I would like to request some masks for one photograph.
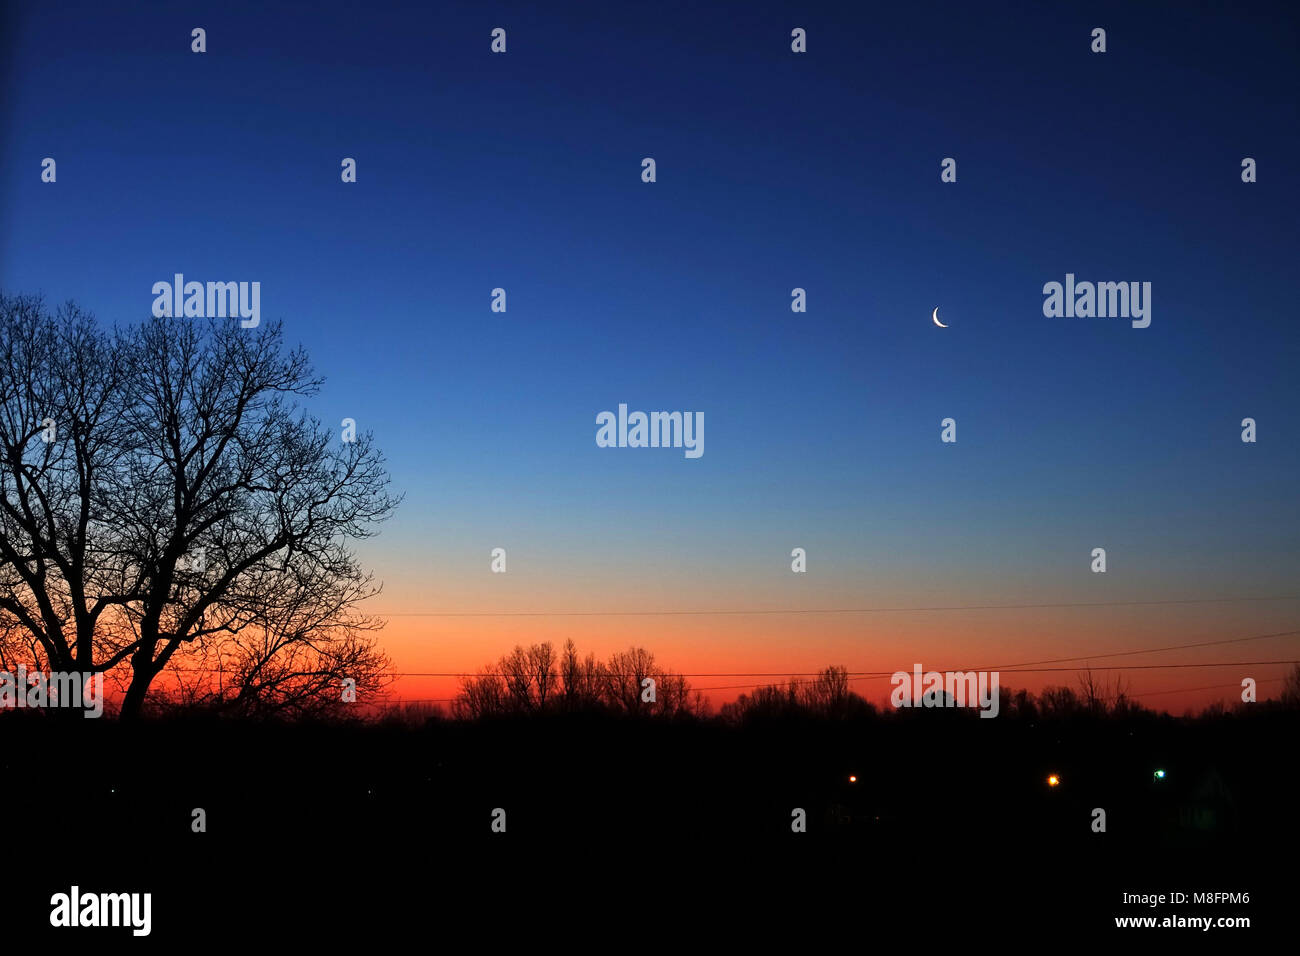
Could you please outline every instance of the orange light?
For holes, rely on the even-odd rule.
[[[1047,778],[1047,782],[1050,787],[1055,787],[1059,785],[1060,781],[1058,775],[1052,774]]]
[[[850,783],[856,783],[857,779],[856,775],[850,775],[848,779]]]

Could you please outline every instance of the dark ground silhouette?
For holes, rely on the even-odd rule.
[[[1010,939],[1045,926],[1070,934],[1115,931],[1112,917],[1154,912],[1120,903],[1123,891],[1250,891],[1250,904],[1178,908],[1183,914],[1248,915],[1260,926],[1280,903],[1285,884],[1269,872],[1295,865],[1297,776],[1294,749],[1300,714],[1265,701],[1253,709],[1190,721],[1141,713],[1130,717],[980,720],[970,712],[932,711],[749,722],[648,720],[587,713],[404,725],[290,725],[181,718],[126,724],[109,720],[70,723],[23,712],[0,715],[4,818],[16,836],[5,888],[9,912],[23,915],[24,932],[42,932],[51,894],[71,885],[154,892],[155,939],[188,939],[199,926],[233,939],[257,927],[283,939],[417,929],[437,938],[440,920],[478,935],[526,932],[532,918],[556,930],[566,919],[611,919],[633,937],[643,925],[646,945],[677,945],[669,926],[694,914],[741,933],[780,924],[817,936],[857,932],[871,938],[901,927]],[[807,833],[791,833],[791,810],[807,810]],[[207,833],[191,833],[191,810],[206,810]],[[492,810],[506,810],[506,834],[491,832]],[[1106,809],[1107,831],[1093,833],[1094,807]]]

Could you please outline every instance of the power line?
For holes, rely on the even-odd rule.
[[[1200,664],[1165,664],[1088,668],[1099,671],[1117,671],[1159,669],[1176,669],[1202,667],[1218,667],[1259,666],[1300,663],[1300,661],[1286,660],[1282,661],[1218,662]],[[689,688],[693,691],[752,689],[781,685],[770,683],[763,684],[715,685]],[[1079,668],[1034,668],[1012,669],[1003,668],[997,671],[1001,674],[1067,672],[1078,672]],[[881,680],[892,677],[896,673],[906,673],[910,675],[910,671],[897,671],[852,675],[846,677],[849,681]],[[934,671],[938,673],[969,673],[969,671]],[[1278,677],[1270,680],[1280,680],[1285,678]]]
[[[1036,665],[1076,662],[1089,662],[1095,659],[1155,653],[1300,635],[1300,629],[1209,641],[1194,642],[1128,651],[1103,652],[1076,657],[1024,662],[994,667],[947,669],[943,672],[997,671],[1001,673],[1045,673],[1079,671],[1078,667],[1042,667]],[[1085,664],[1087,670],[1110,671],[1176,669],[1215,667],[1271,666],[1298,663],[1290,660],[1175,663],[1092,667],[1090,663]],[[820,672],[726,672],[668,673],[669,677],[764,677],[783,678],[816,677],[821,676]],[[458,678],[487,676],[504,677],[500,672],[390,672],[382,674],[389,677],[427,677]],[[846,679],[856,681],[888,678],[901,671],[861,671],[845,672]],[[763,684],[714,685],[690,688],[697,692],[752,689],[775,685],[770,682]],[[1215,685],[1210,687],[1179,689],[1127,695],[1133,697],[1173,693],[1188,693],[1200,690],[1233,687],[1238,685]],[[412,703],[452,703],[458,698],[416,698],[405,701]],[[216,673],[216,668],[170,668],[169,670],[191,673]],[[612,674],[606,671],[604,676],[625,677],[642,675]],[[1272,678],[1262,682],[1276,681],[1284,678]]]
[[[1156,691],[1130,693],[1125,696],[1149,696],[1164,695],[1174,693],[1188,693],[1206,690],[1231,689],[1240,690],[1241,684],[1221,684],[1219,685],[1209,685],[1191,688],[1181,688]],[[1271,683],[1286,680],[1285,676],[1258,680],[1256,684]]]
[[[1083,661],[1113,657],[1155,653],[1300,635],[1300,629],[1236,638],[1178,644],[1130,651],[1102,652],[1074,657],[1025,662],[988,667],[947,668],[952,671],[987,670],[1010,670],[1038,665]],[[670,676],[697,678],[716,677],[815,677],[822,672],[677,672],[673,671]],[[431,677],[452,678],[490,676],[502,677],[509,676],[501,672],[401,672],[389,671],[384,676],[399,677]],[[889,676],[898,671],[851,671],[845,672],[851,677],[868,677]],[[606,672],[606,676],[644,676],[628,674],[610,674]]]
[[[1300,634],[1300,629],[1239,638],[1189,643],[1130,651],[1112,652],[1068,658],[1062,658],[1001,666],[1011,668],[1033,665],[1083,661],[1099,658],[1136,655],[1217,645],[1237,643],[1280,637],[1292,636]],[[978,670],[996,670],[1000,667],[985,667],[983,668],[972,668]]]
[[[573,617],[759,615],[886,613],[990,610],[1182,605],[1300,600],[1300,595],[1123,601],[923,606],[835,608],[658,610],[612,611],[468,611],[455,612],[430,611],[374,613],[376,617],[390,618],[403,617],[436,617],[451,618],[474,617]]]
[[[1156,691],[1142,691],[1126,692],[1125,697],[1132,698],[1184,693],[1190,693],[1207,690],[1240,689],[1240,684],[1232,684],[1205,685],[1194,687],[1168,689]],[[398,704],[411,703],[452,703],[458,698],[398,698],[394,703]],[[727,687],[693,688],[697,690],[709,690],[754,688],[768,685],[749,684],[751,685],[734,685]],[[1285,676],[1257,680],[1257,684],[1274,683],[1285,680]]]
[[[1198,663],[1174,663],[1143,665],[1122,665],[1087,668],[1088,670],[1107,671],[1196,668],[1203,667],[1262,666],[1300,663],[1300,660],[1289,660],[1216,662]],[[1001,669],[998,673],[1032,673],[1078,671],[1080,668],[1066,667],[1052,667],[1048,668],[1031,668]]]
[[[1177,650],[1247,642],[1300,635],[1300,629],[1209,641],[1193,642],[1127,651],[1101,652],[1074,657],[1050,659],[992,666],[941,669],[948,671],[1014,671],[1039,665],[1074,662],[1089,662],[1096,659],[1158,653]],[[673,672],[668,676],[698,678],[721,677],[818,677],[823,671],[809,672]],[[502,672],[410,672],[384,671],[381,676],[394,677],[427,677],[452,678],[493,676],[500,677],[510,676]],[[845,671],[853,679],[890,676],[898,671]],[[168,671],[186,673],[220,673],[220,668],[172,667]],[[1214,666],[1218,665],[1181,665],[1132,665],[1125,667],[1094,669],[1143,669],[1147,667]],[[606,672],[605,676],[623,677],[644,675]],[[1290,663],[1290,661],[1275,662],[1241,662],[1245,664]],[[1229,662],[1221,666],[1238,666],[1237,662]],[[1078,668],[1056,668],[1056,670],[1073,670]]]

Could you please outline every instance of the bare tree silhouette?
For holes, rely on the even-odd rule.
[[[722,706],[720,715],[726,720],[740,724],[801,716],[837,720],[874,714],[874,707],[850,689],[847,666],[833,665],[822,670],[812,679],[791,678],[786,685],[766,685],[755,688],[750,694],[740,694],[736,701]]]
[[[1080,689],[1079,704],[1084,711],[1095,716],[1103,716],[1109,713],[1122,713],[1133,703],[1130,699],[1128,686],[1122,676],[1117,675],[1112,682],[1097,676],[1090,668],[1078,676]]]
[[[1280,695],[1281,704],[1289,708],[1300,708],[1300,663],[1295,663],[1290,671],[1285,675]]]
[[[183,699],[247,711],[314,712],[334,706],[344,677],[355,679],[359,693],[379,687],[385,662],[367,632],[378,625],[357,611],[357,603],[377,590],[349,548],[395,508],[381,456],[367,432],[346,443],[298,408],[295,399],[315,394],[320,384],[301,349],[286,350],[278,322],[252,332],[230,322],[155,317],[136,327],[106,331],[73,304],[51,315],[40,298],[0,296],[0,630],[8,655],[23,655],[37,668],[110,673],[123,684],[122,716],[138,716],[159,674],[172,666]]]
[[[654,654],[638,646],[612,654],[608,663],[598,662],[592,654],[581,660],[572,639],[558,656],[550,642],[517,647],[500,658],[497,664],[461,680],[461,689],[451,708],[456,716],[471,719],[509,714],[533,714],[552,711],[606,711],[632,715],[670,716],[687,713],[702,713],[706,704],[697,692],[693,697],[689,684],[681,674],[674,674],[655,663]],[[653,680],[654,701],[646,700],[650,689],[645,679]]]

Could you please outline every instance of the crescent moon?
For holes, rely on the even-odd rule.
[[[945,325],[939,321],[937,313],[938,311],[937,306],[932,313],[932,319],[935,325],[941,328],[949,328]]]

